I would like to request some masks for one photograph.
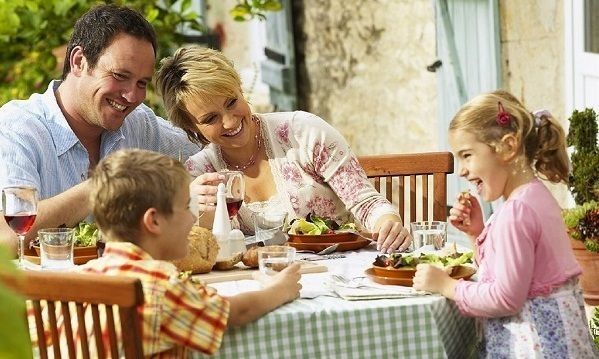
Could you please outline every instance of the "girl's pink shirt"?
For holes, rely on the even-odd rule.
[[[534,179],[519,190],[503,204],[502,208],[493,215],[478,238],[476,247],[479,263],[479,282],[473,282],[460,280],[455,291],[455,300],[462,314],[483,317],[499,317],[512,315],[520,311],[527,299],[548,294],[568,280],[581,274],[581,269],[574,257],[559,205],[545,186],[540,180]]]

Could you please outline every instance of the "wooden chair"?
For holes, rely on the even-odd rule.
[[[39,357],[48,359],[48,351],[52,352],[54,358],[61,358],[61,345],[63,353],[68,352],[69,359],[78,357],[77,348],[84,359],[90,357],[90,346],[95,344],[95,351],[91,351],[94,357],[105,358],[109,352],[111,358],[143,358],[140,319],[136,310],[144,301],[142,286],[140,280],[135,278],[91,274],[26,271],[18,278],[9,278],[5,276],[0,279],[25,297],[31,305],[29,311],[33,310]],[[87,333],[93,332],[93,343],[89,343]],[[77,328],[73,330],[71,319],[76,317]],[[59,303],[61,319],[56,315]],[[106,315],[106,320],[101,319],[101,313]],[[120,331],[115,327],[120,323]],[[121,348],[124,353],[119,353]],[[80,348],[76,347],[79,342]]]
[[[387,199],[397,206],[402,219],[406,225],[413,221],[430,220],[447,221],[447,175],[454,172],[454,162],[453,155],[449,152],[430,152],[428,153],[396,154],[364,156],[358,158],[359,162],[364,169],[368,177],[372,179],[376,189],[385,195]]]

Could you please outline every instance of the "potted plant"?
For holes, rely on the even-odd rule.
[[[564,219],[571,238],[575,256],[582,268],[581,285],[584,293],[585,303],[592,305],[599,305],[599,252],[599,149],[597,143],[598,126],[596,112],[592,109],[586,109],[582,111],[574,111],[570,119],[570,127],[566,142],[572,151],[571,156],[572,170],[569,180],[569,188],[574,197],[576,207],[564,211]]]

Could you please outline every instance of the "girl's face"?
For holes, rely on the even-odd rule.
[[[482,199],[486,201],[493,201],[503,196],[507,198],[506,191],[506,185],[508,181],[509,169],[505,162],[493,148],[486,144],[477,140],[476,136],[470,132],[458,129],[450,131],[449,136],[449,142],[453,152],[459,162],[459,170],[458,174],[466,179],[476,187],[477,192]]]
[[[210,142],[218,145],[223,148],[241,148],[247,146],[252,138],[251,111],[248,104],[245,100],[240,91],[237,90],[234,97],[216,96],[212,97],[211,101],[188,103],[187,108],[190,114],[194,117],[197,130]]]

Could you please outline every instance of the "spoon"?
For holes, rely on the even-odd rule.
[[[336,243],[332,245],[325,248],[319,252],[315,253],[318,255],[324,255],[332,253],[336,251],[340,244],[341,243]]]
[[[296,253],[309,253],[319,255],[324,255],[332,253],[337,249],[340,243],[336,243],[329,246],[318,252],[316,252],[312,250],[297,250]]]

